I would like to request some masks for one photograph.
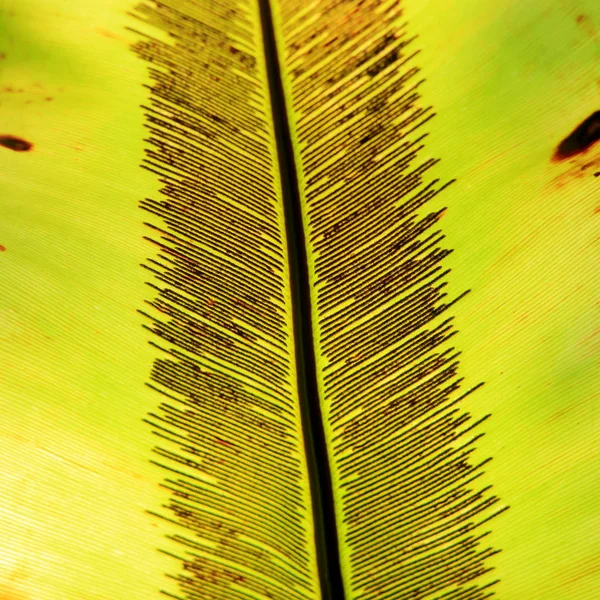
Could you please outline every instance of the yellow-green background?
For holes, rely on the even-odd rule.
[[[406,13],[423,51],[418,60],[427,81],[423,88],[424,102],[432,104],[437,113],[425,151],[443,160],[437,171],[439,177],[459,179],[437,202],[449,208],[441,222],[449,247],[456,250],[449,258],[451,291],[474,290],[455,307],[462,372],[470,385],[483,380],[487,384],[464,404],[475,414],[494,414],[484,426],[487,435],[478,445],[480,457],[494,456],[485,478],[511,510],[492,523],[490,543],[504,551],[492,561],[501,580],[496,592],[501,600],[584,599],[597,597],[600,586],[599,434],[600,414],[600,179],[600,150],[594,147],[583,157],[557,165],[550,162],[555,146],[581,122],[600,107],[600,38],[595,32],[600,25],[600,5],[594,2],[440,2],[408,2]]]
[[[21,136],[35,144],[32,152],[18,153],[0,148],[0,243],[7,248],[0,255],[0,386],[2,413],[0,428],[0,597],[7,600],[108,599],[143,599],[157,597],[159,588],[175,589],[163,575],[178,568],[177,563],[156,551],[163,543],[164,524],[144,512],[169,497],[157,487],[163,475],[148,462],[154,440],[141,420],[156,403],[156,395],[144,386],[154,357],[137,310],[147,296],[144,270],[138,266],[153,250],[143,239],[142,211],[136,207],[143,197],[156,194],[157,183],[149,173],[138,167],[143,157],[143,114],[139,105],[145,102],[146,67],[128,48],[135,38],[124,26],[141,26],[125,14],[132,4],[121,0],[74,3],[70,1],[18,0],[1,15],[0,49],[6,56],[0,63],[0,132]]]
[[[156,551],[171,527],[144,513],[169,497],[157,487],[164,473],[147,462],[154,440],[141,419],[158,401],[144,385],[154,356],[136,311],[149,295],[140,263],[154,251],[145,240],[139,199],[157,194],[156,178],[138,167],[143,155],[146,66],[127,48],[136,38],[125,26],[141,27],[124,13],[134,5],[129,1],[5,0],[0,23],[0,133],[22,136],[35,144],[33,152],[19,153],[0,148],[0,268],[0,456],[0,599],[5,600],[107,599],[126,600],[156,598],[161,587],[173,590],[163,573],[179,569],[175,562]],[[487,384],[464,404],[476,417],[491,412],[477,455],[494,457],[484,476],[510,510],[491,524],[490,544],[504,551],[492,560],[501,581],[496,591],[501,600],[577,600],[595,597],[600,584],[600,513],[596,508],[599,487],[600,209],[600,150],[558,165],[549,162],[554,148],[576,125],[600,107],[600,11],[595,2],[407,0],[404,13],[422,51],[417,61],[425,78],[423,104],[432,104],[437,114],[421,158],[441,157],[435,176],[459,180],[426,208],[450,207],[441,222],[451,254],[450,293],[474,290],[454,308],[466,385]]]

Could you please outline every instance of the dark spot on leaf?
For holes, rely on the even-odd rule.
[[[561,161],[572,156],[586,152],[594,143],[600,139],[600,111],[596,111],[578,126],[558,145],[552,158],[553,162]]]
[[[29,151],[33,147],[32,143],[18,137],[10,135],[0,135],[0,145],[5,147],[14,151],[20,152]]]
[[[597,31],[591,18],[587,15],[583,14],[579,14],[576,18],[576,22],[580,27],[583,33],[588,37],[595,41],[597,37]]]
[[[592,175],[594,175],[594,177],[598,177],[600,176],[600,172],[596,172]]]
[[[2,252],[6,251],[6,247],[2,245],[0,245],[0,251]]]

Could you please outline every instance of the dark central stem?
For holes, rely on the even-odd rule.
[[[272,15],[269,0],[259,0],[266,63],[281,179],[288,246],[297,375],[297,382],[311,491],[317,558],[323,600],[343,600],[344,596],[334,504],[334,498],[317,383],[311,310],[310,291],[306,243],[302,220],[302,209],[297,175],[281,73],[278,59]]]

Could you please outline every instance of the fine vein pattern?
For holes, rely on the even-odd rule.
[[[282,0],[278,19],[281,30],[280,46],[295,123],[295,145],[301,167],[302,191],[309,244],[320,388],[334,478],[347,594],[354,600],[407,598],[457,600],[479,600],[493,595],[490,557],[497,552],[485,543],[488,519],[503,510],[487,487],[477,482],[486,459],[478,464],[471,457],[476,440],[482,435],[473,419],[460,408],[460,400],[476,388],[461,392],[457,349],[450,344],[454,331],[449,308],[460,298],[448,299],[444,290],[449,272],[442,263],[450,251],[442,246],[443,235],[438,226],[444,210],[427,211],[427,204],[447,187],[428,175],[436,160],[422,158],[427,126],[435,128],[432,110],[422,103],[415,41],[397,0],[318,1]]]
[[[149,385],[160,394],[161,404],[147,419],[157,437],[154,461],[167,471],[163,486],[171,491],[171,501],[155,513],[177,525],[167,552],[179,560],[180,571],[169,576],[178,583],[179,592],[162,591],[176,598],[246,598],[303,599],[317,597],[311,514],[296,393],[287,284],[289,280],[280,194],[268,95],[259,54],[262,48],[256,6],[251,2],[169,0],[139,4],[134,15],[159,33],[155,36],[142,35],[134,50],[147,62],[152,83],[145,111],[149,136],[144,167],[156,174],[162,185],[160,197],[142,200],[156,254],[145,263],[153,296],[144,311],[152,342],[163,355],[154,362]]]

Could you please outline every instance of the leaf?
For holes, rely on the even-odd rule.
[[[598,583],[596,520],[598,446],[594,435],[598,348],[598,64],[596,4],[443,2],[201,2],[193,0],[83,2],[20,0],[4,12],[0,27],[2,198],[0,238],[3,419],[0,434],[3,455],[0,552],[0,597],[15,600],[53,598],[283,598],[563,599],[592,597]]]

